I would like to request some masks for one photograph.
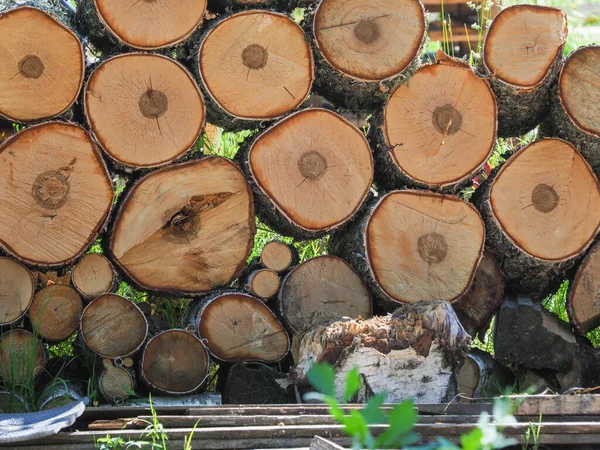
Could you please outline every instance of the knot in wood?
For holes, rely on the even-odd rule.
[[[168,109],[168,98],[163,92],[151,89],[149,89],[141,95],[139,102],[139,108],[141,112],[145,117],[155,119],[165,114]]]
[[[311,179],[318,179],[325,171],[327,167],[327,162],[325,158],[319,153],[315,151],[311,151],[306,153],[302,155],[298,163],[299,170],[304,177]]]
[[[64,205],[69,198],[70,184],[68,180],[64,175],[57,171],[49,171],[42,174],[38,175],[32,186],[32,194],[37,203],[43,207],[49,209],[58,209]]]
[[[433,114],[433,123],[435,127],[440,133],[449,135],[457,132],[462,127],[462,117],[459,111],[458,111],[451,105],[446,105],[436,109]]]
[[[366,44],[370,44],[377,40],[379,36],[379,30],[378,26],[374,21],[368,20],[362,20],[354,27],[354,34],[357,39],[362,42]]]
[[[173,237],[187,239],[196,235],[200,227],[200,222],[198,214],[192,207],[186,206],[180,210],[180,211],[173,215],[167,224],[167,227]]]
[[[268,53],[266,49],[260,45],[256,44],[252,44],[245,48],[242,53],[242,58],[243,64],[247,67],[251,69],[256,70],[260,69],[266,66],[268,59]]]
[[[430,233],[420,237],[418,241],[418,251],[421,258],[428,263],[439,263],[444,260],[447,255],[448,250],[448,246],[446,242],[445,237],[437,233]]]
[[[532,193],[532,203],[535,209],[543,213],[548,213],[554,210],[558,206],[560,199],[559,195],[553,187],[546,184],[538,184],[534,189]]]
[[[42,61],[38,56],[32,55],[26,55],[19,63],[19,72],[23,77],[33,79],[37,79],[41,77],[44,71],[45,67]]]

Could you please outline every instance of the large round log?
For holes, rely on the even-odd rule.
[[[376,183],[384,189],[395,189],[407,186],[451,192],[456,192],[478,173],[489,158],[495,146],[497,122],[497,109],[495,97],[487,81],[477,77],[468,64],[438,52],[437,62],[420,67],[409,81],[393,91],[382,113],[377,115],[371,128],[370,136],[376,160]]]
[[[263,10],[251,10],[232,15],[218,22],[208,33],[202,42],[195,62],[206,93],[208,121],[229,130],[258,128],[261,122],[277,119],[301,105],[310,92],[314,75],[313,56],[303,30],[295,22],[285,15]]]
[[[206,343],[209,351],[215,358],[225,362],[240,362],[257,361],[270,363],[279,361],[287,355],[290,347],[289,337],[271,310],[260,299],[238,292],[226,291],[210,295],[200,300],[190,309],[189,318],[190,325]]]
[[[78,0],[76,20],[79,31],[88,37],[93,46],[104,54],[110,54],[125,50],[129,47],[146,50],[151,50],[173,46],[187,39],[202,23],[206,10],[207,0]]]
[[[10,253],[29,264],[41,266],[59,266],[69,263],[78,257],[96,238],[111,210],[114,195],[111,179],[100,154],[90,136],[79,126],[54,121],[30,127],[7,140],[0,147],[0,213],[0,244]]]
[[[227,285],[235,279],[243,269],[252,248],[255,231],[255,221],[252,197],[247,181],[237,166],[228,160],[218,157],[208,157],[203,159],[168,167],[151,173],[142,178],[126,196],[115,220],[109,243],[109,249],[115,263],[138,285],[145,289],[186,294],[206,293],[218,287]]]
[[[64,10],[53,16],[37,8],[25,6],[5,11],[0,7],[0,41],[5,51],[0,52],[0,115],[17,122],[33,122],[58,116],[68,111],[77,99],[84,79],[85,61],[82,45],[76,35],[65,25],[54,18],[66,14]],[[52,12],[62,9],[43,0],[39,5]]]
[[[328,110],[317,108],[310,108],[291,115],[260,135],[252,142],[245,142],[236,157],[247,174],[254,192],[258,215],[268,225],[282,234],[303,239],[314,239],[334,230],[350,220],[360,208],[368,194],[373,180],[373,159],[368,142],[361,132],[342,117]]]
[[[337,105],[342,106],[350,110],[369,109],[380,106],[387,97],[386,91],[389,87],[381,85],[385,82],[392,87],[403,80],[419,65],[419,56],[426,37],[426,24],[424,8],[419,0],[399,0],[392,2],[385,0],[372,0],[367,4],[361,0],[322,0],[314,13],[309,13],[305,19],[314,36],[315,70],[315,91]]]
[[[112,264],[106,257],[101,254],[95,253],[89,253],[82,258],[73,269],[72,278],[73,285],[86,300],[91,300],[101,295],[110,291],[115,283],[115,273]]]
[[[327,311],[345,317],[367,319],[371,317],[373,308],[370,293],[358,274],[343,260],[334,256],[322,256],[307,261],[294,268],[284,279],[278,298],[280,314],[289,328],[294,334],[306,328],[314,314],[320,311]]]
[[[29,316],[33,328],[39,337],[47,341],[55,343],[63,341],[72,335],[79,327],[79,322],[83,308],[83,300],[76,290],[68,286],[55,284],[50,285],[38,292],[35,296],[29,312]]]
[[[590,167],[572,145],[559,139],[542,139],[529,145],[518,152],[477,190],[472,198],[487,224],[487,244],[505,276],[507,288],[515,292],[529,294],[536,299],[541,299],[561,283],[567,272],[591,243],[600,228],[600,186]]]
[[[91,351],[102,357],[112,359],[125,357],[131,355],[141,348],[146,339],[148,328],[147,320],[141,310],[129,299],[113,294],[105,294],[92,301],[83,311],[80,324],[80,331],[84,342]]]
[[[16,328],[5,333],[0,336],[0,379],[3,380],[5,386],[31,386],[32,381],[41,374],[46,362],[46,353],[44,345],[30,332],[20,328]]]
[[[140,375],[149,387],[156,392],[170,394],[187,394],[197,391],[206,382],[209,372],[210,361],[207,349],[199,338],[183,330],[167,330],[151,338],[145,347],[142,355]]]
[[[535,5],[514,5],[501,10],[492,22],[486,36],[483,47],[482,70],[487,74],[497,99],[499,112],[498,121],[498,133],[500,137],[522,136],[536,127],[547,116],[552,86],[562,66],[562,57],[568,34],[567,18],[564,12],[557,8]]]
[[[421,191],[392,191],[378,201],[348,227],[332,236],[329,249],[330,253],[340,256],[350,263],[362,276],[384,308],[388,310],[395,307],[400,303],[412,303],[424,300],[441,299],[447,301],[454,301],[461,297],[470,287],[483,251],[485,231],[482,219],[472,206],[456,197]]]
[[[578,269],[575,277],[569,289],[566,306],[572,323],[580,334],[587,333],[600,325],[600,280],[598,274],[600,274],[600,243],[596,243],[588,253]]]
[[[32,302],[35,289],[35,283],[32,273],[26,268],[20,264],[8,258],[0,258],[0,326],[4,326],[19,321],[27,312]]]
[[[182,65],[164,56],[142,53],[130,53],[111,58],[99,65],[89,78],[84,93],[84,102],[86,117],[94,136],[111,159],[126,166],[136,168],[149,168],[169,163],[191,149],[199,137],[204,126],[205,110],[201,93],[193,78]]]

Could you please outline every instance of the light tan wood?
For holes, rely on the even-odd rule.
[[[416,191],[395,191],[384,197],[372,214],[366,230],[367,255],[374,277],[385,293],[393,300],[409,303],[425,300],[437,300],[454,301],[464,294],[470,286],[483,250],[485,231],[483,221],[473,206],[455,197]]]
[[[600,275],[600,252],[600,244],[595,244],[589,252],[580,266],[576,276],[569,289],[567,300],[567,308],[571,321],[581,334],[585,334],[600,325]]]
[[[279,117],[299,106],[310,92],[314,75],[312,52],[303,31],[298,24],[285,15],[263,10],[252,10],[239,13],[227,18],[209,32],[202,44],[199,54],[199,67],[202,78],[211,97],[229,114],[236,117],[250,119],[271,119]]]
[[[83,310],[83,301],[80,295],[71,287],[56,284],[49,286],[36,293],[29,314],[33,328],[40,337],[51,342],[60,342],[66,339],[76,331],[79,325],[79,321]]]
[[[443,187],[472,178],[485,164],[494,148],[497,128],[497,107],[495,97],[487,81],[476,76],[469,65],[438,52],[438,62],[421,67],[411,78],[409,83],[405,83],[395,90],[385,106],[383,125],[386,143],[390,147],[393,160],[409,178],[428,185]]]
[[[35,286],[33,275],[26,267],[8,258],[0,258],[0,325],[6,325],[17,321],[24,316],[32,303]]]
[[[207,378],[209,373],[209,358],[207,349],[197,337],[183,330],[168,330],[157,335],[149,341],[143,352],[141,366],[141,375],[150,386],[160,391],[172,394],[184,394],[193,392],[200,388]]]
[[[260,298],[267,299],[274,297],[279,291],[281,284],[279,276],[276,272],[268,269],[260,269],[250,274],[247,282],[243,288]]]
[[[417,57],[424,42],[426,26],[423,5],[417,0],[399,0],[392,2],[385,0],[370,0],[367,5],[361,0],[322,0],[315,14],[314,25],[314,33],[319,50],[330,64],[342,73],[361,80],[374,81],[386,79],[402,72],[411,65]]]
[[[98,388],[101,395],[106,401],[117,402],[124,399],[132,393],[135,387],[135,381],[131,373],[127,370],[123,368],[114,366],[110,360],[104,360],[103,363],[104,369],[100,374],[98,378]]]
[[[369,192],[373,178],[373,160],[369,145],[362,133],[339,115],[324,109],[309,109],[291,115],[260,136],[249,151],[249,163],[252,175],[261,189],[277,206],[281,213],[300,228],[313,231],[325,231],[341,225],[353,216]]]
[[[289,337],[277,320],[275,316],[261,300],[244,294],[224,294],[210,301],[201,311],[198,328],[199,335],[206,340],[209,350],[217,359],[228,362],[241,362],[252,361],[275,362],[281,359],[289,352]]]
[[[36,339],[32,333],[23,329],[18,328],[9,331],[0,336],[0,377],[6,385],[17,387],[22,384],[28,384],[33,378],[38,376],[42,371],[46,361],[46,354],[43,344]]]
[[[89,349],[100,356],[112,359],[131,355],[140,348],[146,339],[148,329],[148,325],[143,313],[131,300],[114,294],[104,294],[93,301],[84,309],[81,319],[80,328],[82,338]]]
[[[21,7],[0,14],[0,40],[3,49],[0,53],[0,114],[12,120],[26,122],[50,118],[61,114],[71,107],[78,95],[83,82],[85,61],[82,46],[75,34],[66,27],[46,13],[36,8]]]
[[[281,272],[287,270],[290,266],[294,264],[294,252],[287,243],[277,241],[271,241],[264,246],[260,259],[261,264],[267,268],[277,272]]]
[[[85,89],[85,112],[92,131],[104,150],[115,160],[128,166],[141,167],[154,167],[171,161],[188,151],[199,137],[204,125],[205,113],[204,102],[198,87],[189,72],[180,64],[164,56],[144,53],[134,53],[116,56],[102,63],[91,75]]]
[[[535,142],[524,148],[507,162],[500,171],[491,188],[490,200],[493,214],[500,226],[517,246],[532,256],[544,260],[558,261],[567,259],[580,253],[595,236],[600,226],[600,186],[589,166],[572,145],[559,139],[544,139]]]
[[[559,78],[559,98],[566,112],[578,128],[600,138],[600,45],[580,48],[569,56]]]
[[[208,157],[203,159],[173,166],[153,172],[141,179],[127,196],[115,221],[109,246],[115,261],[132,279],[145,288],[183,293],[203,293],[228,284],[236,278],[244,267],[253,245],[255,226],[253,203],[249,186],[240,169],[230,161],[219,157]]]
[[[132,47],[149,50],[169,46],[185,40],[202,23],[207,4],[206,0],[93,0],[102,22],[121,40]]]
[[[95,298],[102,294],[109,292],[115,281],[115,275],[113,267],[110,261],[103,255],[96,253],[88,253],[78,263],[73,270],[72,278],[73,284],[78,291],[87,299]]]
[[[307,261],[294,268],[285,278],[279,296],[279,306],[283,317],[287,324],[295,333],[308,326],[313,315],[320,311],[325,311],[346,317],[368,319],[372,314],[372,303],[369,291],[357,273],[343,260],[334,256],[322,256]]]
[[[512,6],[502,9],[493,21],[489,29],[484,42],[483,59],[485,65],[493,76],[508,84],[521,88],[533,88],[542,82],[549,73],[550,69],[558,54],[562,51],[567,39],[567,18],[564,12],[557,8],[535,5],[524,5]]]
[[[41,266],[63,265],[73,260],[86,249],[95,238],[105,221],[112,206],[114,194],[110,177],[99,152],[88,134],[81,128],[75,125],[55,122],[50,122],[28,128],[3,143],[0,148],[0,241],[8,251],[24,261]]]

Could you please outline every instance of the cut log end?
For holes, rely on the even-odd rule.
[[[123,297],[113,294],[104,294],[93,301],[83,310],[80,327],[82,337],[88,348],[100,356],[111,359],[128,356],[137,351],[145,341],[148,330],[148,325],[145,317],[141,310],[131,301]]]
[[[29,316],[33,327],[41,338],[51,342],[60,342],[65,340],[77,330],[81,314],[83,310],[83,301],[79,294],[72,287],[55,284],[47,287],[38,292],[35,296],[29,312]]]
[[[329,64],[345,75],[364,81],[378,81],[398,75],[410,67],[419,54],[425,38],[426,26],[424,9],[420,1],[414,0],[404,0],[393,2],[382,0],[371,1],[367,6],[359,0],[322,0],[315,13],[313,30],[318,48]]]
[[[310,91],[313,79],[313,61],[310,46],[306,41],[304,33],[297,24],[285,15],[263,10],[252,10],[236,14],[225,19],[209,32],[202,44],[199,54],[199,70],[209,94],[221,108],[233,117],[254,120],[265,120],[277,118],[298,107],[304,100]]]
[[[109,246],[114,260],[136,283],[146,289],[191,294],[206,293],[220,286],[226,285],[236,278],[245,266],[252,247],[255,230],[254,208],[250,188],[240,169],[230,161],[219,157],[208,157],[203,159],[173,166],[153,172],[141,179],[126,197],[115,221]]]
[[[11,51],[0,53],[0,115],[19,122],[30,122],[55,117],[65,112],[76,100],[83,82],[85,61],[81,43],[73,32],[48,14],[38,9],[29,7],[19,7],[0,14],[0,40],[5,48]]]
[[[261,254],[260,261],[263,266],[276,272],[284,272],[297,262],[297,251],[284,242],[277,241],[273,241],[266,244]]]
[[[46,361],[46,354],[43,344],[37,340],[33,334],[25,330],[16,328],[3,334],[0,338],[0,377],[6,385],[13,386],[26,385],[41,373]]]
[[[198,338],[182,330],[170,330],[161,333],[150,339],[143,352],[141,367],[141,376],[151,388],[171,394],[184,394],[193,392],[200,388],[207,378],[209,371],[209,359],[207,350]]]
[[[109,260],[101,254],[95,253],[91,253],[84,256],[81,260],[75,267],[73,271],[72,278],[73,283],[77,290],[87,299],[92,299],[110,291],[115,281],[115,275],[113,267]]]
[[[559,9],[550,7],[534,5],[516,5],[501,10],[492,23],[486,36],[484,45],[483,58],[485,66],[494,77],[514,87],[523,89],[532,88],[543,82],[550,73],[552,66],[556,59],[561,57],[567,37],[567,16]]]
[[[158,55],[135,53],[114,57],[104,62],[92,73],[85,89],[85,107],[87,119],[95,136],[111,158],[125,165],[135,167],[154,167],[170,162],[188,151],[198,138],[204,125],[205,113],[204,103],[198,87],[191,76],[184,67],[168,58]],[[140,77],[140,71],[144,71],[144,77]]]
[[[592,330],[600,325],[600,280],[597,274],[600,273],[600,244],[595,244],[590,251],[582,263],[570,288],[567,300],[567,306],[571,320],[579,333],[584,334]]]
[[[98,389],[101,396],[107,401],[115,403],[128,397],[134,390],[136,385],[135,380],[130,370],[120,367],[114,366],[110,360],[103,360],[104,369],[100,374],[98,378]]]
[[[269,299],[275,296],[279,291],[281,284],[279,276],[276,272],[268,269],[262,269],[254,272],[249,275],[248,280],[244,287],[249,292],[258,297],[265,299]]]
[[[0,258],[0,325],[7,325],[17,321],[24,316],[31,304],[34,296],[35,284],[32,273],[26,268],[20,264],[8,258]]]
[[[132,47],[148,50],[171,46],[186,39],[202,23],[206,10],[207,0],[94,0],[94,6],[103,24],[122,42]]]
[[[28,128],[4,142],[0,148],[0,197],[4,199],[0,208],[0,240],[6,249],[20,259],[32,264],[42,266],[57,266],[69,263],[82,253],[96,237],[104,223],[112,206],[114,193],[110,177],[100,154],[90,137],[83,129],[75,125],[56,122],[49,122]]]

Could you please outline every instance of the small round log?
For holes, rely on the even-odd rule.
[[[70,287],[56,284],[57,285],[50,285],[38,292],[35,296],[29,312],[30,320],[33,328],[39,337],[49,342],[56,343],[64,341],[74,333],[79,327],[79,322],[83,308],[83,300],[76,290]]]
[[[189,318],[189,324],[198,335],[205,341],[209,351],[216,359],[226,362],[241,362],[256,361],[268,363],[277,362],[286,356],[290,347],[290,341],[286,332],[270,309],[260,300],[247,294],[231,291],[225,291],[210,295],[200,300],[190,309]]]
[[[512,157],[476,191],[472,199],[484,218],[487,228],[487,244],[504,275],[507,288],[514,292],[528,294],[540,301],[563,281],[568,271],[592,242],[600,227],[600,186],[590,167],[572,145],[560,139],[542,139],[523,148]]]
[[[457,378],[459,393],[464,396],[473,399],[493,397],[503,395],[508,387],[514,384],[514,375],[510,369],[498,363],[490,354],[475,348],[467,353],[459,370]]]
[[[381,307],[388,310],[398,307],[398,303],[413,303],[418,301],[439,299],[452,302],[461,297],[470,287],[483,251],[485,232],[483,221],[473,206],[456,197],[421,191],[392,191],[378,201],[348,227],[332,236],[329,248],[330,254],[338,255],[351,264],[368,284]]]
[[[269,299],[275,296],[279,291],[281,285],[281,281],[277,273],[269,269],[260,269],[254,271],[249,274],[246,280],[242,283],[244,290],[262,299]]]
[[[284,272],[298,263],[299,259],[298,251],[292,246],[280,241],[271,241],[265,245],[260,257],[260,263],[265,267],[279,273]]]
[[[587,333],[600,325],[600,280],[598,276],[600,272],[600,244],[596,243],[592,247],[579,267],[576,275],[569,289],[566,306],[572,323],[581,335]]]
[[[40,375],[46,363],[47,357],[44,345],[30,332],[20,328],[16,328],[5,333],[0,336],[0,377],[3,381],[5,386],[13,386],[28,385],[32,380]]]
[[[33,300],[35,286],[35,282],[32,273],[25,267],[9,258],[0,258],[0,326],[4,326],[19,321],[27,312]]]
[[[210,361],[207,349],[199,338],[183,330],[167,330],[155,336],[149,340],[142,354],[141,368],[140,375],[147,385],[155,392],[169,394],[188,394],[197,391],[206,381],[209,374]]]
[[[317,108],[310,108],[290,115],[252,141],[245,142],[236,156],[246,173],[254,192],[258,216],[268,225],[282,234],[302,239],[312,239],[320,237],[338,228],[351,219],[359,209],[369,193],[373,179],[373,159],[368,142],[361,132],[342,117],[328,110]]]
[[[135,375],[132,369],[121,366],[117,366],[109,359],[102,359],[103,369],[99,375],[97,380],[99,395],[105,400],[112,403],[117,403],[128,397],[134,392],[136,385]]]
[[[73,269],[72,278],[73,285],[86,300],[91,300],[101,295],[110,291],[114,285],[116,280],[114,269],[111,262],[107,258],[101,254],[95,253],[89,253],[82,258]]]
[[[297,266],[284,278],[281,290],[278,297],[280,314],[289,328],[294,334],[306,328],[315,312],[326,311],[345,317],[367,319],[371,317],[373,308],[370,293],[358,274],[343,260],[334,256],[322,256],[307,261]]]
[[[437,62],[420,67],[407,83],[400,86],[392,92],[382,114],[377,114],[371,129],[370,138],[376,161],[376,183],[384,189],[397,189],[407,186],[451,192],[457,192],[481,170],[490,156],[495,146],[497,122],[497,109],[495,97],[487,81],[477,77],[469,65],[438,51]]]
[[[0,41],[5,51],[0,52],[0,115],[17,122],[34,122],[59,116],[67,112],[77,99],[84,80],[85,62],[82,44],[74,33],[65,25],[43,10],[26,6],[2,12],[0,6]],[[38,6],[43,7],[49,2],[43,1]],[[48,11],[62,8],[55,5]],[[60,17],[64,10],[55,17]]]
[[[314,76],[314,68],[312,52],[301,27],[285,15],[266,10],[249,10],[227,17],[217,23],[207,34],[201,43],[195,63],[203,83],[207,105],[207,121],[228,130],[259,128],[261,122],[274,120],[297,108],[303,102],[310,92]]]
[[[552,85],[555,81],[562,66],[562,56],[568,33],[567,18],[564,12],[557,8],[534,5],[514,5],[501,10],[492,22],[486,36],[483,47],[482,70],[487,74],[497,99],[499,112],[498,121],[498,133],[500,137],[522,136],[539,125],[547,114]]]
[[[255,230],[254,208],[250,188],[240,169],[228,159],[217,157],[207,157],[202,159],[172,166],[152,172],[135,184],[124,200],[114,223],[109,244],[109,251],[114,262],[138,285],[147,290],[165,291],[181,294],[201,294],[231,283],[243,270],[253,245]]]
[[[148,328],[147,320],[141,310],[129,299],[113,294],[104,294],[93,301],[85,308],[82,314],[80,326],[81,335],[88,348],[93,352],[102,357],[112,359],[131,355],[141,348],[146,339]]]
[[[89,134],[76,125],[56,122],[49,122],[27,128],[0,145],[0,197],[4,199],[0,205],[0,244],[19,259],[33,265],[46,267],[67,265],[81,255],[95,239],[107,219],[113,203],[114,194],[111,179],[100,154]]]

